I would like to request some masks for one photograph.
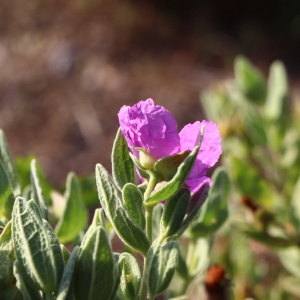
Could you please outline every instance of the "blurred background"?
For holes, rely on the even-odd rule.
[[[95,164],[100,162],[110,171],[110,158],[112,145],[118,126],[117,114],[122,105],[131,105],[151,97],[157,104],[165,106],[174,116],[178,123],[179,130],[186,124],[205,118],[199,102],[199,93],[215,82],[233,75],[233,60],[237,54],[244,54],[266,74],[270,63],[276,59],[281,59],[286,65],[292,87],[298,82],[300,73],[300,2],[291,0],[264,1],[212,0],[208,1],[110,0],[63,0],[2,0],[0,6],[0,127],[4,130],[14,157],[34,154],[42,165],[47,177],[57,187],[61,186],[70,170],[74,170],[79,175],[93,173]]]

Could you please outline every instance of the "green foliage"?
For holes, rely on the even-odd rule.
[[[79,234],[85,227],[87,223],[88,215],[83,203],[80,188],[75,174],[71,172],[68,175],[66,189],[65,197],[66,201],[64,209],[55,228],[55,233],[62,244],[73,242]]]

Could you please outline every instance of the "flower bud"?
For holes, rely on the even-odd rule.
[[[152,157],[148,151],[142,148],[134,148],[134,150],[138,150],[139,152],[139,160],[143,168],[144,167],[146,169],[153,169],[154,163],[158,160],[153,157],[153,155]]]

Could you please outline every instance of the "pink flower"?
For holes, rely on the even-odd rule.
[[[206,177],[207,169],[211,167],[217,162],[222,151],[220,142],[221,138],[218,128],[214,122],[210,121],[195,122],[194,124],[189,124],[184,127],[178,135],[176,121],[168,110],[161,106],[155,105],[153,99],[148,99],[145,101],[141,101],[132,107],[126,106],[122,107],[118,115],[121,129],[133,154],[139,159],[139,151],[132,149],[138,147],[147,150],[152,157],[156,160],[163,157],[179,153],[186,150],[193,150],[197,137],[202,125],[205,125],[204,137],[194,166],[186,182],[193,194],[196,191],[206,182],[211,183],[210,179]]]

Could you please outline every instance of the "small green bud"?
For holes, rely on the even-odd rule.
[[[142,148],[133,148],[134,150],[138,150],[140,152],[139,159],[140,162],[143,168],[148,169],[153,169],[154,163],[158,160],[153,157],[153,155],[152,157],[148,151]]]

